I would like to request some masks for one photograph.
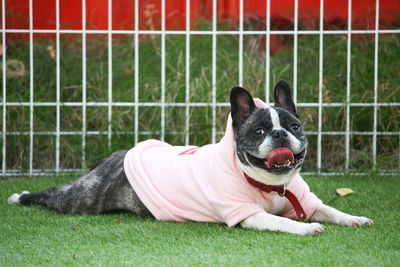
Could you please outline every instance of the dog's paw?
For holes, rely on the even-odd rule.
[[[7,202],[8,202],[9,205],[18,204],[19,204],[19,202],[20,194],[15,193],[13,194],[9,197]]]
[[[318,223],[301,223],[301,225],[297,228],[295,232],[296,234],[305,235],[315,235],[323,231],[324,231],[324,226]]]
[[[18,204],[19,204],[19,199],[21,195],[25,194],[29,194],[29,192],[28,191],[24,191],[20,194],[15,193],[11,195],[8,199],[8,201],[7,201],[9,205]]]
[[[346,226],[353,227],[365,226],[373,224],[373,221],[370,219],[369,218],[356,216],[349,215],[344,218],[340,218],[342,219],[338,222],[338,224]]]

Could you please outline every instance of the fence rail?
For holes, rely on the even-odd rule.
[[[139,1],[135,0],[135,28],[131,30],[112,30],[112,0],[108,0],[108,30],[86,30],[86,2],[82,0],[82,30],[66,30],[60,29],[60,2],[56,0],[56,29],[33,29],[32,0],[29,0],[29,29],[7,29],[5,18],[5,0],[2,0],[2,26],[1,30],[2,40],[2,64],[3,68],[2,79],[3,88],[1,105],[3,113],[1,134],[2,140],[2,176],[27,176],[80,172],[82,169],[60,169],[60,136],[69,135],[80,135],[82,151],[81,158],[83,165],[86,159],[85,149],[87,136],[96,135],[107,135],[107,148],[111,148],[112,135],[133,135],[135,144],[139,141],[138,135],[146,135],[151,133],[139,130],[139,107],[161,107],[161,112],[159,133],[163,141],[166,135],[165,124],[165,107],[184,107],[186,116],[185,125],[185,131],[170,133],[185,135],[185,144],[189,143],[190,124],[189,119],[189,111],[191,107],[212,107],[212,142],[216,142],[216,135],[223,133],[216,131],[216,107],[228,107],[230,103],[220,103],[216,102],[217,44],[217,36],[224,35],[233,35],[239,37],[238,64],[238,83],[241,87],[243,83],[243,35],[255,35],[266,36],[266,77],[265,99],[270,100],[270,35],[286,35],[293,36],[293,86],[294,100],[299,107],[313,107],[318,108],[318,131],[308,131],[307,134],[317,136],[317,170],[312,173],[331,174],[339,174],[343,172],[328,173],[322,171],[322,136],[329,135],[340,135],[345,136],[345,172],[349,169],[350,151],[350,135],[365,135],[372,136],[372,156],[373,166],[376,166],[377,143],[377,136],[400,136],[400,131],[382,132],[377,130],[377,115],[379,107],[399,107],[400,103],[394,102],[378,102],[378,56],[379,34],[400,34],[400,29],[379,29],[379,0],[376,1],[375,30],[353,30],[351,22],[352,8],[352,1],[348,0],[348,30],[324,30],[324,1],[320,0],[320,11],[319,30],[298,30],[298,0],[294,0],[294,30],[270,30],[270,0],[266,0],[267,4],[266,15],[266,30],[244,30],[243,11],[243,0],[240,0],[240,13],[238,30],[217,30],[217,1],[213,0],[212,30],[190,30],[190,0],[186,0],[186,30],[166,30],[165,23],[165,0],[161,0],[162,5],[161,20],[161,30],[139,30]],[[6,36],[10,33],[18,33],[29,34],[30,76],[30,97],[29,102],[7,102],[6,89]],[[325,35],[347,35],[347,86],[345,103],[323,103],[323,47]],[[350,85],[351,55],[352,35],[374,35],[375,40],[374,57],[374,101],[366,103],[355,103],[350,101],[351,89]],[[34,83],[33,34],[56,34],[56,102],[34,102]],[[60,102],[60,34],[76,34],[82,36],[82,102]],[[134,35],[135,53],[134,65],[135,69],[134,102],[113,102],[113,92],[112,81],[113,73],[112,58],[113,34]],[[139,51],[140,43],[138,38],[142,35],[161,35],[161,99],[159,103],[139,101]],[[314,35],[319,37],[319,87],[318,102],[304,103],[297,103],[297,67],[298,35]],[[211,83],[212,101],[201,103],[190,102],[190,38],[195,35],[206,35],[212,37],[212,79]],[[108,51],[108,102],[87,102],[86,38],[88,34],[98,34],[107,35]],[[165,96],[166,62],[165,41],[166,35],[183,35],[186,39],[186,53],[185,102],[175,103],[167,103]],[[27,171],[6,168],[6,137],[14,135],[29,135],[29,167]],[[56,137],[55,154],[55,169],[33,169],[33,139],[35,135],[48,135]],[[30,120],[29,131],[6,131],[6,114],[7,108],[16,106],[29,107]],[[346,111],[346,125],[344,131],[324,131],[322,123],[322,107],[344,107]],[[350,107],[373,107],[373,131],[351,131],[350,126]],[[112,116],[112,107],[135,107],[134,131],[113,131],[111,124]],[[56,131],[34,131],[33,116],[35,107],[56,107]],[[76,107],[82,107],[82,129],[78,131],[60,131],[60,108],[65,106]],[[108,125],[107,131],[88,131],[86,126],[87,116],[86,108],[94,106],[108,107],[107,115]],[[398,174],[398,172],[389,170],[381,174]]]

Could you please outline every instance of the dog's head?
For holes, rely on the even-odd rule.
[[[291,96],[291,91],[289,85],[284,81],[279,81],[274,90],[274,99],[275,105],[266,109],[257,108],[255,103],[248,91],[240,87],[232,88],[230,96],[231,108],[232,124],[235,136],[237,160],[240,167],[245,173],[254,179],[265,184],[272,185],[281,185],[290,181],[299,171],[303,163],[306,153],[308,142],[297,114],[296,109]]]

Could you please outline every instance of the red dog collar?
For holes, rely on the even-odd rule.
[[[246,174],[244,174],[248,182],[253,186],[265,192],[269,193],[273,191],[278,193],[281,197],[286,197],[289,201],[293,207],[296,213],[298,218],[301,220],[305,220],[307,216],[299,201],[296,197],[291,191],[287,190],[285,185],[280,186],[276,186],[266,185],[257,181],[250,177]]]

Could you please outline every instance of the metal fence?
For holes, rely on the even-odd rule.
[[[293,52],[293,98],[299,107],[313,107],[318,108],[318,130],[306,133],[317,136],[317,169],[314,173],[332,174],[319,171],[322,167],[322,137],[326,135],[338,135],[345,136],[345,169],[348,170],[350,157],[350,135],[363,135],[372,136],[372,162],[376,166],[377,142],[377,136],[400,136],[400,132],[377,132],[377,112],[380,107],[400,106],[400,103],[378,103],[378,47],[380,34],[400,34],[400,29],[388,30],[379,30],[379,0],[376,1],[375,30],[352,30],[352,1],[348,0],[348,30],[324,30],[324,1],[320,0],[320,11],[319,30],[298,30],[298,0],[294,0],[294,30],[270,30],[270,0],[266,0],[267,4],[266,15],[266,30],[248,31],[243,28],[243,0],[240,0],[239,30],[221,31],[217,29],[217,1],[213,0],[212,30],[191,30],[190,23],[190,0],[186,0],[186,30],[166,31],[165,22],[165,0],[162,0],[161,30],[139,30],[139,1],[135,0],[135,28],[131,30],[112,30],[112,0],[108,0],[108,30],[86,30],[86,2],[82,0],[82,30],[60,30],[59,0],[56,1],[56,30],[33,29],[32,0],[29,1],[29,29],[7,29],[5,18],[5,0],[2,0],[2,29],[1,29],[3,49],[2,66],[3,64],[2,82],[3,88],[1,105],[2,109],[2,127],[1,131],[2,147],[2,157],[1,176],[45,175],[57,173],[78,172],[82,169],[60,169],[60,135],[76,135],[81,136],[81,145],[82,149],[81,160],[85,163],[85,156],[86,136],[91,135],[99,135],[104,133],[93,131],[88,131],[86,127],[86,108],[90,106],[108,107],[108,129],[107,133],[108,147],[110,147],[113,134],[119,134],[111,128],[112,107],[135,107],[134,129],[132,133],[136,145],[139,134],[139,107],[160,107],[161,111],[160,124],[160,132],[161,140],[165,139],[165,107],[184,107],[186,116],[185,130],[186,144],[189,143],[190,124],[189,119],[189,111],[191,107],[212,107],[212,142],[216,142],[216,107],[228,107],[230,103],[216,103],[216,85],[217,35],[229,35],[238,36],[239,43],[238,58],[238,67],[239,71],[238,84],[243,86],[243,36],[248,35],[260,35],[266,37],[266,77],[265,100],[270,99],[270,35],[289,35],[293,37],[294,43]],[[6,53],[5,46],[7,33],[24,33],[29,35],[30,63],[29,67],[30,83],[30,102],[7,102],[6,89]],[[324,39],[325,35],[347,35],[347,86],[345,103],[323,103],[323,53]],[[372,103],[355,103],[350,101],[351,90],[350,81],[352,36],[357,34],[368,35],[374,35],[375,45],[374,62],[374,97]],[[33,67],[35,63],[33,59],[33,37],[34,33],[51,33],[56,35],[56,57],[57,93],[55,102],[35,102],[33,76],[35,75]],[[135,49],[135,66],[134,102],[113,102],[112,71],[112,34],[134,35]],[[76,34],[82,36],[82,102],[60,102],[60,34]],[[87,102],[86,90],[86,34],[108,34],[108,102]],[[212,79],[211,83],[212,97],[212,103],[190,103],[190,38],[194,35],[205,35],[212,36]],[[143,35],[161,35],[161,103],[139,102],[139,53],[140,43],[138,38]],[[302,103],[297,103],[298,35],[310,35],[319,36],[319,65],[319,91],[318,102]],[[167,103],[165,99],[165,71],[166,67],[165,52],[165,39],[167,35],[186,35],[186,101],[181,103]],[[13,135],[29,135],[29,169],[25,171],[16,169],[6,169],[6,146],[7,136]],[[33,139],[35,135],[48,135],[55,136],[55,169],[40,170],[33,168]],[[17,132],[7,131],[6,124],[6,108],[13,106],[22,106],[29,107],[30,125],[30,132]],[[47,106],[56,107],[56,132],[35,132],[33,122],[34,107]],[[322,111],[323,107],[346,107],[346,122],[345,131],[323,131]],[[373,107],[373,127],[372,131],[355,132],[350,129],[350,107]],[[75,132],[63,132],[60,128],[60,106],[82,107],[82,130]]]

